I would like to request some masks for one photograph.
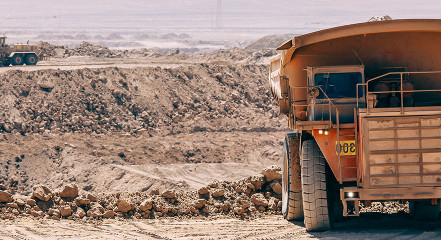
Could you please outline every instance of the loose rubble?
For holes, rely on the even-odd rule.
[[[6,191],[0,191],[0,219],[12,219],[18,216],[33,216],[37,218],[66,219],[74,219],[131,218],[185,217],[222,215],[235,216],[241,218],[247,218],[266,213],[271,214],[280,214],[280,203],[281,195],[273,191],[272,184],[281,182],[280,167],[273,166],[262,171],[262,175],[245,178],[236,182],[216,181],[196,191],[181,191],[167,190],[161,193],[156,190],[145,193],[136,192],[132,193],[120,193],[102,194],[95,196],[88,193],[78,193],[78,187],[74,184],[69,184],[63,187],[61,191],[55,191],[45,186],[35,186],[31,195],[27,198],[16,198]],[[270,175],[274,177],[263,177]]]
[[[24,135],[52,132],[64,133],[68,132],[104,134],[118,132],[155,135],[159,132],[165,135],[169,133],[211,131],[235,131],[239,130],[264,131],[280,127],[276,106],[272,102],[266,83],[266,65],[242,65],[230,66],[200,64],[167,69],[163,68],[148,67],[129,69],[112,67],[99,69],[25,71],[13,70],[0,74],[0,92],[3,97],[0,106],[0,133],[18,133]],[[125,153],[121,152],[120,157],[124,159]]]

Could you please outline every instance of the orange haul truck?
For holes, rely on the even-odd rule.
[[[409,201],[410,213],[419,219],[432,220],[439,218],[441,190],[441,20],[429,19],[410,19],[369,22],[337,27],[294,37],[278,48],[282,52],[271,60],[269,77],[272,93],[279,103],[280,113],[288,117],[289,127],[296,130],[286,136],[283,163],[283,175],[282,212],[287,220],[304,219],[307,231],[322,231],[330,229],[334,221],[349,216],[359,216],[359,203],[368,205],[373,201]]]

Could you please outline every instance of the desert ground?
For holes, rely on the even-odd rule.
[[[284,136],[288,131],[286,118],[279,116],[277,104],[271,97],[267,83],[268,61],[276,52],[267,48],[268,39],[264,39],[248,48],[235,48],[210,52],[187,53],[178,51],[159,53],[149,49],[113,50],[85,42],[74,48],[56,46],[42,42],[38,43],[39,52],[46,57],[36,66],[0,67],[0,205],[0,239],[344,239],[433,239],[441,237],[440,221],[431,223],[417,222],[408,217],[406,204],[391,203],[377,204],[364,209],[361,217],[337,223],[334,230],[322,233],[307,233],[302,222],[287,222],[280,214],[281,181],[280,166]]]

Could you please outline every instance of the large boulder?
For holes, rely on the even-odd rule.
[[[112,210],[108,210],[104,212],[103,217],[104,218],[113,218],[115,216],[115,212]]]
[[[117,205],[117,211],[122,212],[127,212],[131,210],[131,205],[127,202],[123,200],[118,200]]]
[[[33,187],[33,189],[32,198],[36,198],[41,200],[44,201],[49,201],[52,195],[52,192],[48,187],[40,185],[41,186],[37,186]]]
[[[71,210],[70,206],[65,205],[67,206],[62,206],[60,209],[61,216],[64,217],[70,216],[72,213],[72,208]]]
[[[166,190],[168,191],[166,191],[163,193],[162,194],[163,197],[167,199],[174,199],[176,196],[174,192],[172,191]]]
[[[78,196],[78,187],[74,184],[71,184],[64,186],[63,190],[60,192],[59,196],[63,198],[74,198]]]
[[[200,195],[208,195],[209,193],[209,192],[208,188],[204,187],[203,187],[199,189],[198,192]]]
[[[13,201],[12,195],[9,193],[4,191],[0,191],[0,202],[4,203],[8,203]]]
[[[218,189],[212,192],[212,194],[213,197],[219,197],[224,196],[225,192],[225,190],[223,189]]]
[[[260,175],[256,176],[252,176],[250,179],[251,185],[252,183],[255,189],[256,190],[260,190],[262,186],[265,182],[265,177],[263,175]]]
[[[277,180],[275,181],[273,181],[270,185],[270,186],[274,193],[278,194],[279,195],[283,194],[282,193],[282,188],[281,183]]]
[[[140,204],[139,209],[142,211],[147,211],[151,209],[152,209],[153,205],[153,200],[151,199],[147,199],[145,200]]]
[[[262,170],[261,174],[266,178],[264,179],[268,182],[272,182],[274,180],[280,180],[282,179],[281,168],[275,165],[274,165],[272,166],[271,166]]]

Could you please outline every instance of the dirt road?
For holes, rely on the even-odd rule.
[[[334,230],[321,233],[307,233],[302,222],[287,222],[280,216],[272,216],[251,220],[242,220],[229,218],[177,220],[173,219],[124,221],[107,220],[99,223],[88,223],[69,221],[64,220],[60,221],[48,220],[18,219],[14,221],[0,221],[0,239],[121,239],[377,239],[441,239],[441,221],[429,223],[413,221],[404,214],[387,215],[379,214],[368,214],[358,218],[336,224]]]

